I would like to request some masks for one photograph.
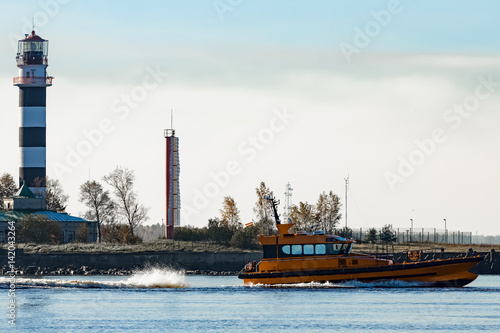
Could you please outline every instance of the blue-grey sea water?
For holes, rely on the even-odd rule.
[[[139,272],[130,277],[104,276],[85,276],[30,278],[20,278],[16,279],[15,304],[16,326],[8,323],[8,306],[10,299],[7,278],[0,278],[1,332],[244,332],[477,332],[481,331],[500,332],[500,276],[481,276],[471,284],[463,288],[422,288],[406,283],[391,282],[382,284],[366,284],[355,282],[340,284],[304,284],[286,287],[246,286],[236,277],[186,276],[179,272],[160,268]]]

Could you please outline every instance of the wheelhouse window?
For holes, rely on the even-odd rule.
[[[292,251],[292,255],[302,255],[302,245],[292,245],[291,249]]]
[[[340,252],[338,253],[343,254],[349,254],[351,249],[351,244],[349,244],[345,243],[344,245],[343,243],[340,249]]]
[[[305,244],[307,245],[303,245],[304,256],[305,255],[313,255],[314,253],[314,245],[310,244]]]
[[[327,243],[325,244],[304,244],[284,245],[278,246],[279,257],[295,257],[300,256],[323,255],[336,255],[349,254],[352,248],[352,244],[346,243]],[[271,245],[263,246],[264,250],[264,258],[271,258],[276,257],[276,246]]]
[[[342,244],[335,244],[329,243],[327,244],[326,245],[326,253],[329,254],[336,255],[340,253],[340,251]]]
[[[315,247],[315,254],[319,255],[323,255],[326,254],[326,244],[316,244]]]

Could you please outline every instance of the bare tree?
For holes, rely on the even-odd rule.
[[[114,219],[115,204],[111,199],[108,191],[105,192],[101,184],[95,181],[88,181],[80,186],[80,200],[88,207],[89,211],[85,215],[85,219],[97,221],[98,231],[98,240],[100,243],[102,239],[101,234],[101,222],[112,222]]]
[[[67,202],[69,198],[64,192],[60,183],[59,180],[51,179],[47,176],[43,178],[35,178],[33,184],[36,189],[34,194],[40,197],[45,195],[47,210],[58,212],[65,212]],[[46,186],[46,193],[44,193],[39,189]]]
[[[4,209],[4,206],[3,199],[14,195],[17,189],[17,187],[12,175],[8,174],[9,173],[4,173],[0,178],[0,211]]]
[[[129,225],[132,236],[134,236],[134,229],[139,225],[148,219],[148,209],[138,202],[137,195],[133,188],[135,177],[133,172],[127,168],[123,167],[116,167],[109,175],[103,177],[104,181],[114,189],[114,193],[117,199],[117,207],[118,213],[126,219]]]
[[[236,205],[235,199],[229,196],[225,196],[223,203],[223,209],[220,210],[222,217],[222,221],[229,227],[238,229],[242,227],[239,214],[239,210]]]

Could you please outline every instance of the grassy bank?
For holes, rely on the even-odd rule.
[[[74,243],[55,245],[42,244],[22,243],[16,244],[16,247],[24,250],[24,253],[123,253],[146,252],[168,251],[169,252],[179,251],[190,252],[254,252],[251,251],[220,245],[209,242],[195,242],[167,240],[163,239],[144,243],[131,245],[125,244],[99,243]],[[2,244],[2,249],[7,249],[7,244]]]

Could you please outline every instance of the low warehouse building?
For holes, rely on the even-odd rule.
[[[72,216],[65,213],[60,213],[46,210],[46,205],[45,198],[36,197],[31,190],[24,184],[13,197],[4,199],[4,210],[0,212],[0,242],[7,243],[9,235],[9,226],[8,222],[17,222],[23,218],[31,214],[42,215],[51,220],[58,222],[63,235],[62,239],[63,243],[68,243],[76,241],[77,230],[83,225],[86,225],[88,232],[87,242],[97,242],[97,221],[90,221],[77,217]],[[20,241],[16,237],[16,242]]]

